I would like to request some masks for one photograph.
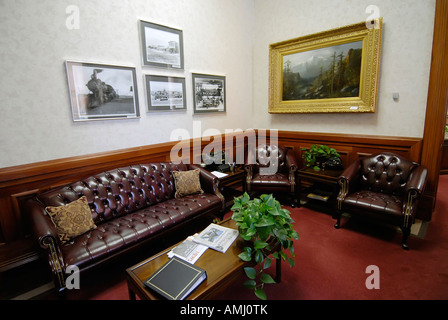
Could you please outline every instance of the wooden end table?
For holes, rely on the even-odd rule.
[[[206,270],[207,275],[207,279],[187,297],[187,300],[199,300],[210,299],[220,293],[234,281],[240,278],[244,272],[243,268],[255,264],[242,261],[238,256],[247,244],[241,237],[238,237],[224,254],[212,249],[207,249],[200,258],[196,261],[195,265]],[[136,300],[136,295],[143,300],[157,300],[161,299],[159,295],[147,288],[142,282],[147,279],[163,265],[168,261],[167,253],[181,242],[127,269],[126,268],[129,296],[131,300]],[[281,281],[281,259],[276,259],[276,272],[277,282]],[[228,219],[220,223],[222,226],[236,229],[236,222],[230,219]],[[275,250],[279,248],[272,248]]]
[[[303,185],[303,180],[310,182],[313,187],[318,188],[323,186],[323,189],[329,190],[328,195],[330,196],[325,201],[321,201],[322,204],[327,203],[328,209],[331,209],[335,203],[335,199],[337,195],[338,191],[338,178],[343,171],[344,170],[332,170],[328,169],[317,171],[310,167],[306,167],[297,171],[298,183],[299,186]],[[299,193],[299,198],[301,198],[302,194],[301,187]],[[315,199],[319,200],[317,196]],[[308,190],[306,194],[309,194]]]

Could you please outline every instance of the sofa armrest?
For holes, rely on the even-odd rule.
[[[207,193],[211,193],[211,194],[215,193],[215,180],[218,180],[217,177],[212,174],[211,173],[200,166],[195,164],[189,164],[187,166],[189,170],[193,170],[198,169],[200,170],[200,180],[202,189]]]
[[[62,254],[60,250],[60,242],[56,228],[47,213],[46,213],[44,204],[36,199],[30,199],[25,203],[26,212],[31,223],[34,237],[36,238],[41,248],[47,252],[48,261],[53,274],[55,284],[59,292],[65,289],[65,262]]]
[[[219,189],[219,179],[214,175],[205,169],[198,165],[194,164],[188,164],[187,166],[189,170],[199,169],[200,171],[200,177],[201,187],[203,191],[207,193],[214,194],[220,198],[222,202],[222,207],[224,210],[225,206],[225,199],[223,195],[221,193]]]
[[[58,243],[59,239],[56,228],[48,215],[45,210],[45,206],[41,202],[36,199],[31,199],[26,202],[26,211],[30,222],[32,227],[33,233],[39,244],[43,249],[48,249],[48,238],[52,238],[54,243]]]

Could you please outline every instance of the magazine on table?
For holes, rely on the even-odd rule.
[[[199,244],[193,241],[193,237],[189,237],[180,244],[174,248],[168,253],[168,257],[171,258],[174,256],[176,256],[192,264],[194,264],[199,258],[208,248],[207,246]]]
[[[199,234],[194,236],[194,240],[195,242],[206,246],[212,249],[216,250],[220,252],[225,253],[230,246],[238,236],[239,234],[238,230],[225,227],[212,223],[205,229]]]

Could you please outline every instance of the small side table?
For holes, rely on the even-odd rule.
[[[307,181],[312,185],[306,189],[306,199],[313,201],[315,200],[324,208],[332,210],[335,204],[335,200],[338,192],[338,177],[342,174],[343,170],[330,170],[328,169],[317,171],[309,167],[305,167],[297,171],[298,183],[299,186],[303,186],[303,180]],[[299,196],[301,200],[304,193],[300,187]]]
[[[244,169],[240,168],[235,168],[234,172],[229,171],[223,172],[227,176],[222,177],[218,177],[219,181],[219,188],[225,199],[225,209],[229,209],[233,205],[234,197],[242,195],[244,191],[244,181],[245,173]],[[210,171],[211,173],[214,171]]]

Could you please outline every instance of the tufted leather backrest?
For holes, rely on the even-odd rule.
[[[183,171],[187,170],[186,164],[158,163],[148,163],[110,170],[70,184],[58,189],[52,190],[38,196],[39,200],[46,206],[58,206],[66,204],[76,200],[82,196],[86,196],[90,207],[92,211],[92,217],[95,223],[102,222],[169,199],[174,198],[175,186],[172,171]]]
[[[413,169],[419,165],[394,153],[384,152],[371,157],[366,158],[361,161],[361,173],[360,177],[362,189],[365,189],[388,194],[401,195],[404,193],[408,179]]]
[[[276,162],[278,166],[277,168],[277,172],[282,172],[285,170],[286,156],[286,150],[283,148],[276,145],[265,145],[257,147],[256,159],[256,163],[261,167],[267,167],[272,166],[271,161]]]

